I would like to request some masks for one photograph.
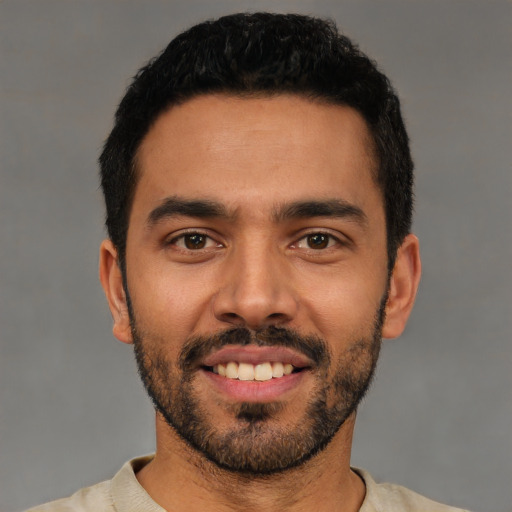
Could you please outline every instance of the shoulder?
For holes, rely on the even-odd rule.
[[[69,497],[50,502],[27,510],[24,512],[118,512],[132,510],[143,510],[147,512],[165,512],[149,496],[138,482],[135,473],[151,460],[153,456],[145,456],[128,461],[111,480],[105,481],[92,486],[81,489]]]
[[[366,487],[366,496],[362,506],[359,512],[386,512],[390,510],[394,512],[468,512],[461,509],[442,504],[431,500],[417,493],[399,485],[384,483],[376,483],[367,471],[354,468],[354,471],[364,480]]]
[[[29,509],[25,512],[84,512],[88,511],[103,512],[111,512],[115,511],[110,491],[110,481],[105,481],[95,485],[79,490],[70,497],[64,498]]]

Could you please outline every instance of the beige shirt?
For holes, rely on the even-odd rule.
[[[152,456],[145,456],[128,461],[112,479],[80,490],[71,496],[30,509],[25,512],[167,512],[154,501],[136,479],[135,473],[151,460]],[[437,503],[415,493],[401,486],[390,484],[377,484],[367,472],[359,469],[354,469],[364,480],[366,487],[366,496],[359,512],[463,512],[465,511]]]

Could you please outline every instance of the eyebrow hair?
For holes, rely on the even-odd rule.
[[[221,204],[217,202],[209,200],[187,200],[176,196],[167,198],[158,206],[149,213],[147,220],[147,224],[151,226],[167,218],[179,216],[195,217],[200,218],[230,217],[225,207]]]
[[[368,219],[363,210],[357,206],[340,199],[329,199],[325,200],[297,201],[277,209],[274,213],[274,218],[276,222],[291,219],[322,217],[349,218],[361,224],[367,224]]]
[[[323,217],[348,218],[362,224],[367,224],[367,217],[361,208],[340,199],[329,199],[325,200],[309,200],[292,202],[276,207],[272,215],[274,222],[278,223],[286,220],[306,218]],[[147,225],[152,226],[165,219],[180,216],[203,218],[234,218],[235,214],[229,212],[223,204],[212,200],[202,199],[185,199],[177,196],[173,196],[165,199],[148,214]]]

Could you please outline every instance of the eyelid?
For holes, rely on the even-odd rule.
[[[173,246],[186,251],[199,252],[202,250],[209,249],[213,246],[198,249],[194,251],[185,247],[178,246],[176,242],[181,239],[182,240],[188,235],[197,235],[202,236],[208,239],[213,242],[215,247],[220,247],[224,245],[223,243],[218,241],[216,236],[212,235],[211,231],[206,229],[188,228],[171,234],[164,239],[164,245],[169,246]]]
[[[320,235],[324,235],[328,237],[335,242],[334,244],[330,243],[326,248],[322,249],[314,249],[310,247],[305,248],[305,249],[317,252],[324,251],[333,247],[337,245],[342,246],[346,246],[350,244],[351,240],[346,236],[338,232],[334,233],[330,230],[325,228],[313,228],[306,231],[301,232],[295,237],[295,241],[291,245],[292,248],[300,248],[297,244],[310,236],[319,234]]]

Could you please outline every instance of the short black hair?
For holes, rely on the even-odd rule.
[[[138,177],[136,157],[140,144],[154,122],[166,109],[200,95],[222,93],[245,96],[290,93],[320,101],[352,107],[364,117],[373,140],[373,153],[376,157],[376,181],[383,193],[386,215],[388,266],[392,269],[397,249],[411,229],[413,194],[413,167],[408,138],[402,118],[399,101],[388,79],[358,47],[338,31],[333,21],[295,14],[244,13],[230,15],[196,25],[174,38],[160,55],[152,60],[138,72],[117,109],[114,126],[100,155],[101,182],[106,204],[106,224],[109,236],[117,249],[120,266],[124,273],[126,242],[130,210]]]

